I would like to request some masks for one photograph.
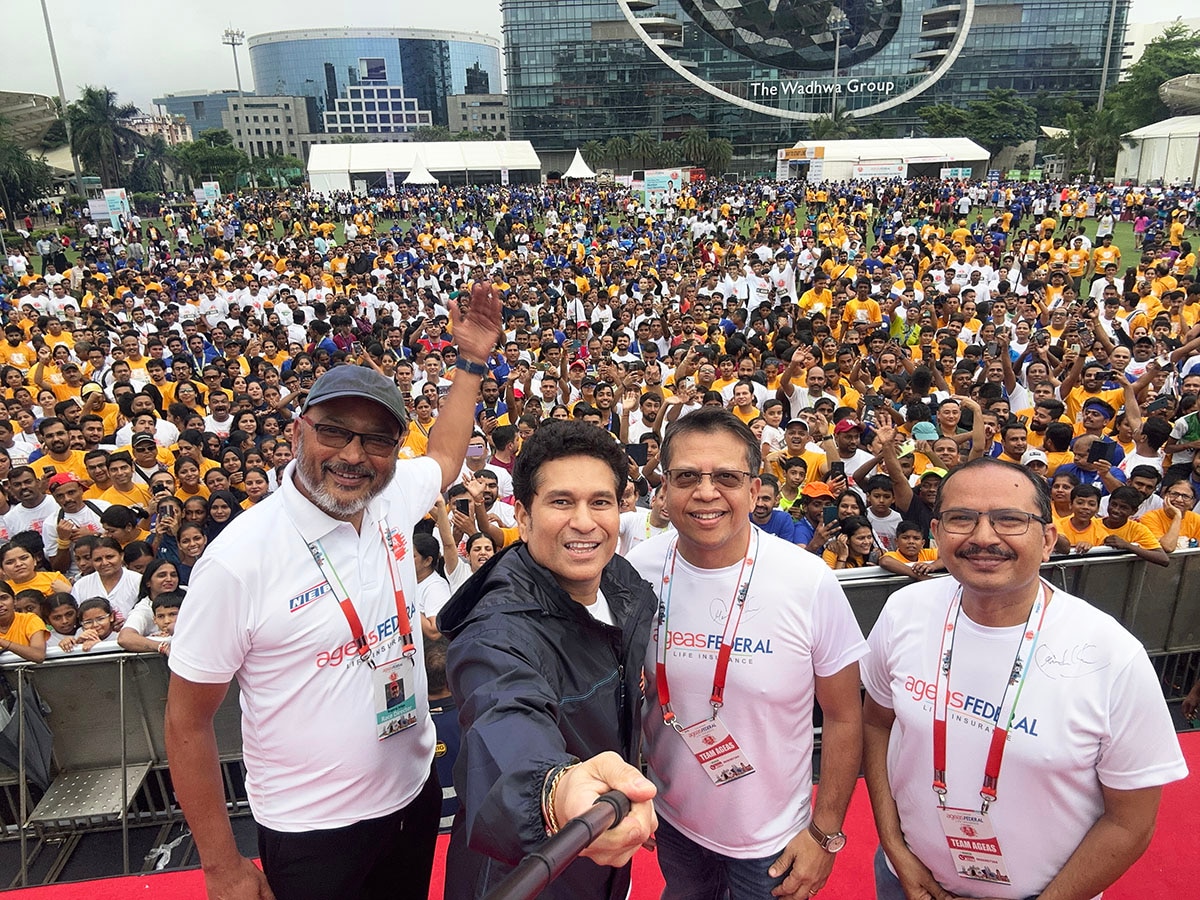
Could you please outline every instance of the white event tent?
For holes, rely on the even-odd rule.
[[[562,177],[565,179],[591,179],[596,177],[596,173],[587,165],[582,156],[581,152],[577,147],[572,163]]]
[[[388,170],[399,180],[421,166],[441,183],[500,183],[506,171],[511,181],[524,183],[540,181],[541,162],[529,141],[453,141],[449,142],[402,142],[315,144],[310,149],[308,165],[309,179],[313,192],[326,193],[351,190],[357,181],[364,181],[370,187],[382,184]]]

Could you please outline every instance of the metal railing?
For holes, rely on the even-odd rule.
[[[164,715],[169,675],[165,658],[159,654],[77,653],[49,658],[46,663],[4,666],[17,698],[17,769],[7,780],[6,803],[0,804],[5,836],[20,840],[21,862],[18,884],[27,885],[30,865],[47,841],[66,834],[120,828],[122,839],[122,873],[130,874],[129,825],[178,820],[180,815],[168,778]],[[235,683],[214,718],[217,740],[231,813],[248,809],[234,765],[241,766],[240,711]],[[25,724],[31,685],[49,710],[45,718],[53,733],[52,784],[35,802],[36,790],[27,777],[28,743]]]
[[[123,873],[130,874],[129,826],[177,822],[182,818],[170,784],[165,743],[164,715],[169,675],[165,658],[158,654],[76,653],[50,656],[43,664],[18,663],[0,665],[18,697],[18,768],[13,772],[0,771],[0,836],[20,842],[21,862],[18,884],[27,885],[31,863],[48,840],[73,833],[121,829]],[[1168,568],[1154,566],[1125,553],[1053,560],[1042,568],[1044,577],[1111,614],[1142,641],[1162,678],[1170,700],[1180,697],[1200,672],[1200,549],[1173,553]],[[247,813],[241,766],[240,706],[235,682],[214,720],[230,814]],[[25,686],[31,685],[50,710],[46,718],[53,733],[52,784],[39,798],[26,777]],[[890,594],[912,581],[873,567],[838,574],[863,632],[869,632]]]

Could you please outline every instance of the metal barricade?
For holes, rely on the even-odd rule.
[[[1042,566],[1042,576],[1055,586],[1082,598],[1114,617],[1141,641],[1151,656],[1182,653],[1200,650],[1200,548],[1172,553],[1168,567],[1154,565],[1127,553],[1100,553],[1054,559]],[[887,600],[893,592],[913,583],[911,579],[889,573],[877,566],[838,571],[838,579],[864,632],[869,632]]]
[[[23,684],[31,683],[50,710],[46,718],[53,733],[52,783],[31,811],[29,790],[20,790],[16,823],[21,845],[20,884],[26,885],[31,857],[28,841],[36,839],[35,853],[49,837],[119,826],[122,834],[122,872],[129,874],[129,831],[132,801],[153,771],[161,778],[152,794],[163,799],[152,812],[139,814],[136,818],[178,819],[180,815],[163,777],[166,767],[164,716],[169,676],[165,658],[157,654],[131,654],[120,652],[54,656],[43,663],[5,666],[18,685],[17,696],[24,702]],[[215,719],[218,749],[222,762],[241,761],[240,714],[237,688],[233,684]],[[18,710],[20,720],[18,786],[26,785],[25,709]]]

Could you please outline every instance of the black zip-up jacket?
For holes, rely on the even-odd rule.
[[[448,683],[459,709],[462,739],[455,770],[455,786],[461,806],[454,823],[447,863],[445,900],[471,900],[482,897],[528,854],[546,841],[540,797],[547,772],[557,765],[612,750],[636,766],[640,744],[641,674],[656,600],[651,588],[622,557],[614,557],[603,570],[601,588],[618,628],[599,622],[557,584],[550,572],[536,563],[523,543],[499,553],[466,582],[441,611],[437,626],[450,640],[447,662]],[[624,900],[630,881],[630,866],[615,869],[577,859],[541,896],[566,900]]]

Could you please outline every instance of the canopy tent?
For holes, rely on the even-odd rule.
[[[970,177],[981,178],[985,176],[990,155],[987,150],[967,138],[902,138],[898,139],[861,139],[798,142],[794,147],[780,150],[777,156],[777,179],[805,178],[811,181],[841,181],[859,178],[905,178],[921,176],[939,177],[943,168],[971,170]],[[969,177],[958,173],[954,177]]]
[[[403,181],[404,184],[430,185],[438,183],[437,178],[430,173],[424,166],[421,161],[418,155],[414,162],[414,167]]]
[[[596,177],[596,173],[587,165],[582,156],[581,152],[577,147],[572,163],[562,177],[565,179],[591,179]]]
[[[513,182],[535,182],[540,180],[541,162],[529,141],[454,141],[450,142],[391,142],[335,144],[315,144],[309,150],[308,173],[312,191],[324,193],[350,191],[356,181],[364,181],[370,186],[382,184],[385,172],[392,171],[396,176],[411,173],[420,165],[440,182],[500,183],[506,173]]]
[[[1128,144],[1123,143],[1117,154],[1116,181],[1146,184],[1161,180],[1165,184],[1195,183],[1200,174],[1200,114],[1173,117],[1127,133],[1123,137]]]

